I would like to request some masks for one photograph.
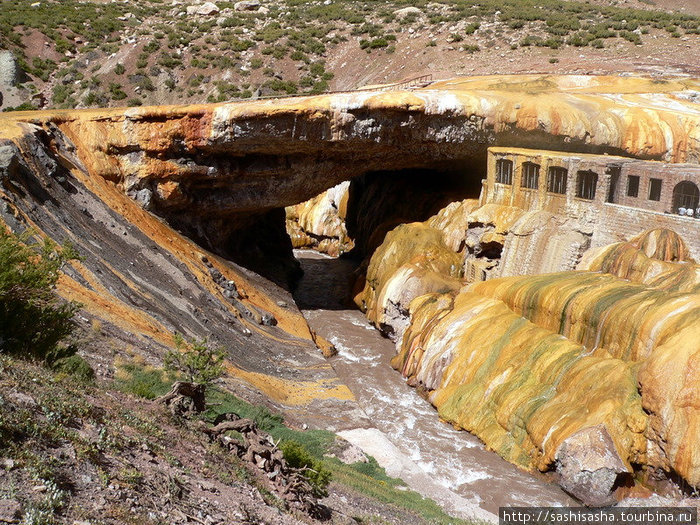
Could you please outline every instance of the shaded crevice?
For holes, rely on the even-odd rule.
[[[353,179],[350,184],[346,224],[348,234],[355,242],[355,247],[348,255],[362,259],[369,257],[382,243],[386,234],[400,224],[425,221],[450,203],[479,196],[485,163],[479,158],[466,158],[438,163],[431,169],[415,168],[392,171],[370,172]]]

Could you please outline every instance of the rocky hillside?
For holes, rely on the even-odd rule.
[[[683,7],[661,2],[659,7],[650,1],[584,2],[557,0],[446,0],[431,3],[424,0],[367,2],[357,0],[303,1],[298,0],[188,3],[156,0],[117,3],[44,0],[7,0],[0,14],[0,48],[10,52],[0,52],[0,108],[56,108],[128,106],[190,102],[213,102],[254,97],[353,89],[362,85],[392,82],[424,75],[443,78],[459,74],[522,73],[600,73],[625,71],[651,74],[698,73],[695,51],[700,43],[700,19],[692,4]]]

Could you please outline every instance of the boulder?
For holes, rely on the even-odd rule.
[[[394,13],[397,17],[402,18],[408,15],[416,15],[421,16],[422,12],[419,8],[411,6],[409,7],[408,7],[396,10]]]
[[[613,441],[604,425],[596,425],[577,432],[564,441],[555,455],[557,472],[561,475],[560,485],[568,492],[588,506],[605,506],[614,503],[613,491],[615,483],[619,475],[627,473],[628,469],[620,457]]]
[[[21,516],[21,506],[19,502],[13,499],[2,499],[0,502],[0,522],[5,523],[19,523]]]
[[[28,78],[24,71],[21,69],[14,54],[11,51],[3,50],[0,53],[0,88],[15,87],[28,80]]]
[[[186,10],[188,15],[210,16],[219,13],[220,9],[212,2],[205,2],[204,4],[198,5],[188,6]]]
[[[242,0],[234,4],[234,9],[237,11],[257,11],[261,7],[261,3],[257,0]]]

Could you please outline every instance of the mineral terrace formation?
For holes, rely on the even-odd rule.
[[[163,352],[175,330],[191,337],[209,335],[228,349],[230,378],[299,416],[331,428],[341,428],[343,412],[354,408],[353,396],[315,349],[314,338],[287,292],[258,274],[287,286],[296,274],[291,247],[308,245],[336,253],[350,249],[365,259],[354,299],[373,321],[398,343],[394,366],[429,397],[443,419],[472,432],[509,461],[528,469],[557,470],[563,487],[591,506],[610,503],[614,489],[640,473],[649,484],[676,477],[693,487],[700,486],[700,395],[698,369],[700,344],[700,219],[692,217],[700,158],[700,83],[696,80],[531,75],[519,77],[478,77],[440,82],[423,89],[399,91],[370,90],[292,99],[194,106],[21,113],[0,116],[0,187],[2,220],[13,229],[31,228],[58,241],[72,240],[85,259],[72,265],[61,280],[60,293],[84,304],[84,320],[100,319],[116,338],[153,357]],[[293,241],[285,234],[285,207],[297,205],[287,211]],[[312,204],[297,204],[330,189]]]

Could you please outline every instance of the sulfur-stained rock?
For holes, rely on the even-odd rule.
[[[415,297],[431,292],[445,292],[458,289],[461,284],[455,279],[460,273],[460,257],[446,247],[441,232],[421,223],[412,223],[399,226],[388,234],[384,242],[373,256],[367,271],[364,291],[355,299],[358,305],[374,323],[392,337],[398,339],[402,333],[408,318],[408,306]]]
[[[528,469],[558,469],[564,487],[590,506],[608,504],[618,475],[631,472],[631,464],[683,473],[684,479],[696,485],[700,455],[693,437],[700,433],[700,402],[692,385],[697,383],[697,358],[700,354],[700,296],[697,292],[698,267],[689,257],[683,240],[671,232],[655,229],[631,240],[597,250],[581,264],[588,270],[494,279],[461,288],[455,274],[446,290],[432,288],[433,283],[450,275],[445,265],[433,268],[435,273],[425,272],[418,262],[427,249],[427,239],[451,253],[428,224],[448,224],[446,210],[424,224],[404,225],[389,233],[370,263],[363,297],[369,318],[388,331],[396,330],[398,353],[391,362],[412,384],[425,390],[443,419],[472,432],[503,457]],[[507,207],[485,206],[467,215],[484,221],[468,224],[492,224],[490,231],[466,231],[467,251],[470,232],[482,243],[503,231],[516,231],[516,224],[528,214]]]
[[[668,471],[673,470],[694,486],[700,486],[700,451],[697,444],[700,433],[700,391],[698,387],[700,372],[700,325],[697,321],[687,326],[673,335],[644,362],[639,373],[639,385],[642,395],[642,405],[649,414],[649,424],[647,432],[655,464],[661,469]]]
[[[683,291],[688,292],[700,290],[700,268],[690,256],[690,252],[683,239],[675,232],[665,229],[655,229],[642,233],[629,241],[615,244],[590,252],[578,267],[585,270],[605,272],[635,282],[670,291]]]
[[[333,256],[337,256],[352,249],[354,245],[353,240],[348,236],[345,224],[347,211],[348,191],[350,182],[346,181],[305,202],[286,208],[286,227],[294,248],[312,248]]]
[[[599,425],[581,430],[565,440],[557,451],[555,458],[557,463],[556,468],[561,477],[560,484],[568,492],[588,506],[605,506],[614,503],[615,499],[612,492],[619,475],[625,473],[629,470],[619,456],[614,443],[604,426]]]
[[[469,216],[478,206],[478,199],[465,199],[467,200],[452,202],[427,221],[428,226],[442,232],[445,245],[453,251],[457,253],[462,253],[465,248],[465,233],[469,223]]]

